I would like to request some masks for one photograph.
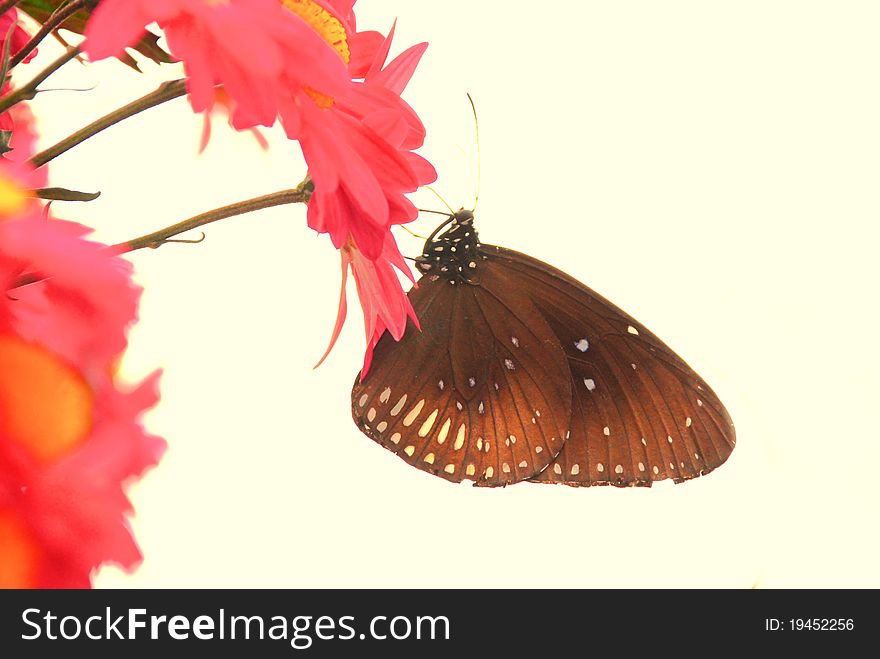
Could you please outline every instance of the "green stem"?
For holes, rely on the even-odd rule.
[[[12,68],[23,61],[39,44],[49,33],[58,28],[69,18],[84,7],[85,0],[74,0],[65,6],[60,6],[46,21],[39,30],[11,60],[8,68]]]
[[[24,86],[14,90],[0,100],[0,114],[6,111],[20,101],[32,99],[36,94],[37,87],[53,73],[59,69],[65,64],[79,55],[79,47],[71,47],[60,57],[53,62],[33,79]]]
[[[284,190],[239,202],[200,214],[155,232],[115,245],[110,248],[116,255],[144,248],[158,248],[172,238],[180,234],[222,219],[280,205],[296,203],[307,203],[311,195],[311,182],[307,177],[297,188]]]
[[[34,167],[40,167],[92,136],[117,123],[141,112],[186,94],[185,80],[181,79],[163,83],[154,91],[110,113],[81,129],[54,145],[35,155],[30,162]]]

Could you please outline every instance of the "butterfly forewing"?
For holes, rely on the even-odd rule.
[[[555,463],[534,479],[541,482],[561,482],[573,485],[613,484],[622,486],[649,485],[654,481],[670,478],[678,482],[707,473],[727,460],[735,443],[735,431],[725,409],[708,385],[674,352],[636,320],[576,280],[535,259],[513,251],[486,246],[488,252],[518,274],[518,281],[546,318],[563,347],[571,369],[573,408],[570,437]]]
[[[421,332],[410,326],[399,344],[386,333],[375,347],[372,366],[363,382],[357,380],[352,391],[353,420],[366,434],[414,466],[452,481],[473,480],[479,485],[501,486],[536,476],[550,464],[562,448],[571,414],[571,394],[566,357],[554,334],[527,297],[515,288],[497,296],[481,285],[454,288],[442,278],[424,277],[410,295],[416,313],[423,319]],[[511,307],[529,312],[536,317],[526,322],[509,311]],[[494,283],[495,276],[487,269],[483,277]]]

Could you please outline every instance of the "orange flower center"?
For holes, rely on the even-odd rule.
[[[0,510],[0,588],[35,588],[39,553],[39,548],[26,527],[19,518],[10,511]]]
[[[350,52],[347,40],[347,34],[343,25],[340,20],[322,6],[312,0],[280,0],[283,6],[294,13],[310,26],[335,50],[346,65],[350,62]],[[306,92],[319,107],[326,109],[333,105],[333,99],[310,88],[306,88]]]
[[[91,389],[78,372],[51,353],[14,335],[2,334],[0,338],[0,441],[11,441],[26,449],[34,458],[47,462],[57,459],[68,453],[84,441],[91,429],[93,400]]]

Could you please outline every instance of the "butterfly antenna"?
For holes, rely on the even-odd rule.
[[[404,225],[398,225],[408,233],[414,237],[422,240],[426,240],[426,237],[420,234],[416,233]],[[421,211],[420,209],[420,212],[429,212],[427,211]]]
[[[452,208],[446,201],[433,187],[429,186],[423,186],[425,187],[434,194],[449,211],[450,214],[454,214],[455,212]],[[425,212],[433,212],[437,213],[438,211],[422,211]],[[444,213],[438,213],[439,214],[446,214]]]
[[[474,118],[475,126],[475,137],[477,152],[477,188],[474,205],[472,210],[475,212],[479,199],[481,187],[481,155],[479,129],[478,118],[474,102],[470,94],[467,92],[467,97],[471,107]]]

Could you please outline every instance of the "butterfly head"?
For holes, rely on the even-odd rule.
[[[460,209],[436,229],[426,241],[422,254],[415,259],[418,270],[424,275],[431,275],[445,279],[452,285],[473,283],[479,262],[484,258],[481,254],[479,238],[474,226],[474,216],[471,210]]]

